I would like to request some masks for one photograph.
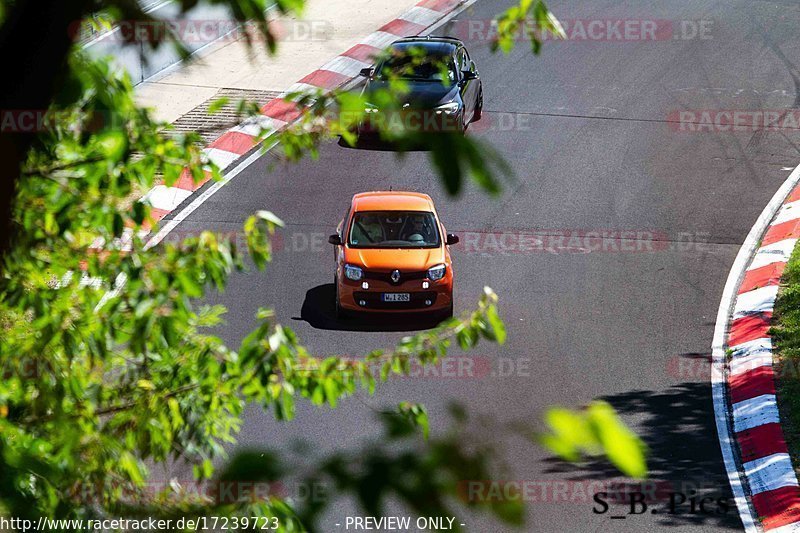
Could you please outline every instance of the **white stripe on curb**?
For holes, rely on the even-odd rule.
[[[192,195],[192,191],[175,187],[170,187],[163,185],[154,186],[140,201],[147,202],[154,208],[167,211],[171,211],[181,204],[187,198]]]
[[[766,394],[738,402],[732,406],[732,415],[735,433],[770,423],[775,423],[779,422],[779,416],[775,394]]]
[[[207,148],[202,151],[206,153],[209,160],[217,165],[220,169],[224,169],[241,156],[235,153],[215,148]]]
[[[772,354],[770,346],[766,348],[758,347],[740,353],[740,355],[732,357],[729,363],[729,371],[731,376],[736,376],[763,366],[772,367]],[[769,339],[757,339],[751,342],[761,342],[765,341],[769,342]]]
[[[441,13],[433,10],[417,6],[416,5],[398,17],[400,19],[423,26],[428,26],[434,23],[441,17]]]
[[[772,224],[773,225],[791,221],[800,218],[800,200],[790,203],[784,204],[778,212]]]
[[[751,493],[755,494],[788,486],[797,486],[798,482],[792,466],[790,456],[786,453],[777,453],[766,457],[759,458],[743,464],[743,468],[750,484]]]
[[[747,356],[756,351],[772,351],[772,345],[771,338],[759,338],[761,339],[756,339],[735,345],[730,347],[732,351],[731,358],[734,359]]]
[[[777,284],[760,288],[738,295],[734,309],[732,318],[737,319],[748,315],[772,311],[777,296],[778,288]]]
[[[326,70],[350,77],[354,77],[359,75],[360,70],[371,65],[370,64],[345,56],[338,56],[321,67],[320,70]]]
[[[294,93],[315,93],[321,88],[310,84],[298,82],[293,84],[285,91],[281,93],[279,97],[284,97],[289,94]]]
[[[788,262],[792,252],[798,239],[787,239],[759,248],[754,257],[752,262],[747,270],[752,270],[778,262]]]
[[[228,131],[242,133],[254,137],[258,136],[261,133],[262,129],[267,130],[276,131],[287,123],[286,122],[263,115],[259,115],[250,117],[238,125]]]
[[[364,44],[382,50],[387,47],[399,38],[398,36],[387,32],[377,31],[370,34],[358,44]]]

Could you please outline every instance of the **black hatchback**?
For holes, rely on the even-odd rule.
[[[469,124],[481,118],[483,102],[482,83],[475,64],[461,41],[452,37],[419,36],[403,38],[392,43],[375,66],[362,69],[361,74],[368,78],[362,93],[366,101],[365,118],[358,126],[359,137],[382,132],[429,132],[454,131],[463,133]],[[392,79],[401,81],[405,88],[392,110],[381,109],[379,91],[386,93]]]

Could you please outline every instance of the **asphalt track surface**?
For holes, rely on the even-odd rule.
[[[798,161],[796,131],[682,133],[671,120],[677,110],[713,109],[770,110],[800,107],[800,73],[794,63],[800,49],[796,31],[800,10],[794,1],[674,0],[552,1],[550,7],[560,19],[670,20],[677,35],[682,20],[712,20],[709,39],[616,42],[580,41],[546,43],[542,56],[533,57],[523,42],[507,57],[494,56],[481,36],[466,41],[484,80],[485,106],[483,123],[473,125],[471,134],[493,145],[513,166],[515,177],[495,200],[471,186],[457,199],[447,197],[423,151],[399,159],[390,151],[348,149],[333,143],[322,146],[319,160],[286,165],[267,153],[194,212],[176,231],[236,231],[254,210],[270,209],[288,223],[268,271],[234,275],[226,292],[209,300],[230,307],[221,335],[235,346],[255,324],[255,311],[262,306],[273,306],[281,323],[293,327],[307,347],[317,354],[362,354],[376,347],[390,347],[405,334],[405,325],[338,323],[332,318],[332,251],[325,241],[343,215],[352,194],[365,190],[406,189],[428,192],[434,198],[448,231],[506,234],[626,230],[640,232],[644,239],[630,243],[611,236],[600,250],[516,251],[502,251],[489,236],[454,250],[457,312],[474,306],[484,284],[498,292],[510,339],[504,348],[484,343],[470,356],[491,361],[492,374],[470,377],[401,379],[384,386],[374,398],[350,398],[333,411],[299,405],[296,421],[277,424],[268,413],[249,409],[241,436],[242,445],[272,447],[307,438],[319,454],[360,445],[376,437],[375,410],[403,399],[427,404],[434,427],[447,427],[446,405],[454,400],[468,407],[476,432],[502,446],[510,468],[504,480],[607,480],[618,475],[602,460],[574,467],[554,460],[549,453],[516,437],[500,436],[478,419],[538,422],[548,405],[579,406],[599,397],[608,400],[648,444],[651,478],[676,486],[701,486],[716,497],[730,495],[715,430],[708,373],[696,370],[709,355],[716,313],[724,283],[738,248],[765,204]],[[615,531],[740,529],[734,505],[728,513],[672,516],[648,513],[624,519],[592,514],[592,502],[528,502],[528,531]],[[446,32],[458,32],[466,20],[487,21],[507,4],[493,0],[480,0]],[[359,511],[339,501],[322,523],[323,531],[338,531],[334,524]],[[502,531],[507,529],[479,515],[463,514],[468,531]]]

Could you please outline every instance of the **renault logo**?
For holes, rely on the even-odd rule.
[[[398,270],[394,270],[391,274],[391,276],[390,276],[393,283],[398,283],[400,279],[400,271]]]

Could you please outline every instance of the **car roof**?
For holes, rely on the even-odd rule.
[[[462,45],[461,41],[457,39],[449,37],[419,36],[414,37],[407,37],[393,42],[391,46],[394,49],[401,49],[415,47],[421,47],[431,54],[444,55],[452,53],[457,47]]]
[[[414,211],[434,211],[433,201],[427,194],[404,191],[375,191],[361,193],[354,195],[352,202],[353,212],[366,211],[399,211],[403,210]]]

